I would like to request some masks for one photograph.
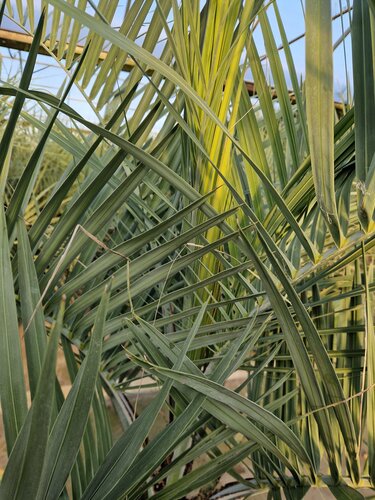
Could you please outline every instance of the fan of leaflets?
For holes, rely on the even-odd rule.
[[[332,40],[331,6],[326,0],[306,0],[306,79],[302,93],[277,2],[227,0],[212,2],[162,0],[133,2],[48,0],[41,2],[3,2],[1,12],[34,34],[33,43],[18,85],[2,81],[0,93],[11,104],[0,145],[1,240],[0,247],[0,380],[2,415],[9,458],[0,486],[0,498],[176,499],[200,494],[204,498],[244,498],[268,488],[271,497],[302,498],[309,488],[328,486],[336,498],[362,498],[361,488],[372,488],[375,482],[374,421],[375,348],[373,310],[374,273],[373,269],[375,184],[374,67],[374,1],[358,0],[340,16],[349,25],[338,41]],[[333,53],[343,43],[352,45],[355,104],[333,104]],[[39,90],[33,80],[40,46],[47,47],[69,76],[58,97]],[[51,141],[67,152],[69,160],[33,216],[29,215]],[[14,186],[13,141],[25,121],[40,131],[38,141]],[[90,121],[65,102],[73,85],[77,85],[98,113],[98,121]],[[155,386],[154,398],[140,410],[130,406],[128,396],[145,379]],[[72,385],[67,396],[55,375],[56,353],[64,357]],[[115,443],[108,408],[108,397],[123,428]],[[267,74],[256,41],[262,38],[269,66]],[[234,372],[243,374],[236,386],[228,389],[227,381]],[[27,111],[28,101],[41,108],[43,119]],[[163,410],[170,419],[164,426],[154,425]],[[66,120],[90,133],[73,133]],[[250,75],[256,85],[250,94],[245,79]],[[130,57],[127,75],[119,72]],[[77,43],[86,47],[75,59]],[[119,28],[113,24],[120,14],[124,21]],[[226,472],[231,479],[227,487],[221,480]],[[283,52],[276,45],[281,37]]]

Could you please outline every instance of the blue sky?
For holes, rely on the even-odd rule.
[[[33,82],[34,86],[56,94],[64,80],[65,74],[59,67],[57,62],[46,56],[39,56],[37,72],[34,76]],[[351,54],[350,37],[346,37],[345,44],[340,45],[335,51],[334,58],[334,80],[336,99],[346,99],[346,90],[347,84],[346,71],[350,75],[352,70],[351,65]],[[278,0],[278,4],[288,39],[290,41],[304,32],[303,0]],[[18,52],[0,48],[0,53],[3,57],[2,62],[1,77],[4,81],[8,75],[15,75],[19,74]],[[68,102],[89,120],[96,120],[95,114],[85,100],[80,90],[75,87],[71,92]],[[304,38],[291,45],[297,73],[303,78],[304,72]],[[337,41],[348,27],[350,20],[349,15],[347,14],[333,22],[333,42]],[[335,14],[346,8],[350,0],[332,0],[332,13]],[[119,7],[115,15],[112,25],[117,26],[121,24],[124,8],[126,1],[119,1]],[[8,29],[20,30],[15,24],[5,18],[2,27]],[[259,53],[263,54],[262,41],[259,29],[256,37]],[[276,28],[276,22],[272,14],[272,9],[269,8],[271,24]],[[276,42],[281,43],[277,29],[275,29]],[[41,1],[36,0],[35,5],[36,15]],[[21,53],[24,60],[27,55],[26,53]],[[284,64],[283,54],[281,50],[281,56]],[[267,62],[264,63],[267,69]],[[346,50],[346,59],[344,56]]]

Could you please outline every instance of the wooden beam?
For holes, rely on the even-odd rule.
[[[245,84],[249,95],[252,96],[257,96],[257,93],[255,83],[247,81],[245,81]],[[337,113],[340,118],[344,115],[345,108],[343,103],[335,101],[334,105]],[[289,98],[292,104],[295,104],[296,102],[295,94],[291,91],[289,91]],[[274,87],[270,87],[271,97],[273,99],[277,99],[277,95],[276,91]]]
[[[27,52],[29,51],[33,40],[33,36],[9,30],[0,29],[0,45],[8,48]],[[45,41],[43,47],[41,44],[38,50],[39,54],[44,55],[51,56],[51,52],[56,55],[58,49],[54,48],[50,51],[49,46],[49,40]],[[135,63],[131,58],[127,58],[122,68],[122,71],[129,72],[135,67]],[[250,96],[254,96],[257,95],[255,84],[247,80],[245,84]],[[339,102],[335,102],[335,108],[339,115],[342,116],[344,112],[344,105]],[[74,56],[79,57],[85,48],[81,45],[77,45],[75,48]],[[108,51],[102,51],[98,58],[98,63],[105,60],[108,55]],[[275,89],[271,87],[271,93],[272,99],[277,99],[277,94]],[[295,97],[293,92],[289,92],[289,97],[292,103],[295,104]],[[65,50],[63,56],[63,60],[70,44],[66,44]]]
[[[33,40],[32,36],[26,34],[15,32],[10,30],[0,29],[0,45],[8,48],[27,52],[29,51]],[[44,42],[44,44],[39,46],[38,53],[42,55],[52,56],[50,52],[56,55],[57,51],[56,47],[51,50],[49,41],[48,40]],[[128,72],[134,68],[135,64],[131,58],[127,58],[122,70]],[[75,49],[74,56],[75,58],[80,56],[84,50],[84,46],[78,44]],[[106,51],[102,51],[98,58],[98,63],[105,60],[108,54]],[[65,59],[65,54],[70,44],[66,44],[63,59]]]

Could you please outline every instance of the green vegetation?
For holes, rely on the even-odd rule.
[[[248,498],[264,490],[273,498],[302,498],[310,488],[328,487],[335,498],[363,498],[364,488],[375,488],[375,334],[374,327],[375,165],[374,46],[375,1],[355,0],[348,13],[352,28],[333,44],[330,1],[305,0],[306,81],[300,84],[276,0],[225,0],[219,1],[133,0],[126,7],[113,0],[84,0],[3,1],[0,16],[7,15],[35,36],[19,81],[0,83],[2,134],[0,145],[0,392],[3,424],[9,458],[0,485],[0,499],[111,499]],[[354,102],[334,106],[333,50],[350,37],[352,42]],[[58,96],[36,89],[33,79],[39,46],[44,45],[68,76]],[[90,122],[66,101],[73,84],[79,87],[100,119]],[[155,387],[154,398],[139,412],[126,398],[144,380]],[[64,357],[72,386],[67,396],[55,374],[56,356]],[[115,442],[107,402],[111,401],[122,428]],[[154,426],[159,414],[167,409],[169,421],[165,427]],[[250,70],[255,83],[256,94],[251,97],[245,82]],[[272,86],[257,42],[263,40]],[[276,26],[284,46],[285,65],[275,39]],[[129,57],[132,68],[119,84],[120,72]],[[241,370],[236,387],[228,388],[228,377]],[[86,50],[75,59],[74,48],[83,38]],[[122,12],[122,26],[112,28],[115,12]],[[96,64],[103,47],[109,49],[106,59]],[[38,112],[28,112],[24,103],[31,103]],[[223,474],[230,475],[229,485],[224,486]]]

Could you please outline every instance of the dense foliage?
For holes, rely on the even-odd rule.
[[[310,487],[328,486],[336,498],[362,498],[363,488],[375,487],[375,340],[373,311],[375,223],[374,0],[355,0],[340,16],[349,16],[350,27],[337,42],[332,40],[331,4],[325,0],[305,0],[306,79],[299,81],[277,1],[250,0],[194,1],[161,0],[99,1],[28,0],[2,3],[1,13],[35,36],[19,82],[1,82],[0,95],[8,104],[0,148],[0,318],[0,391],[3,423],[9,459],[0,486],[0,498],[177,499],[189,495],[205,498],[247,498],[267,488],[271,497],[301,498]],[[333,51],[350,38],[352,44],[354,103],[334,103]],[[38,90],[32,79],[41,45],[57,60],[68,77],[59,96]],[[15,146],[26,125],[38,131],[38,141],[15,174]],[[65,102],[73,85],[77,85],[98,113],[98,121],[88,120]],[[158,389],[142,412],[131,406],[126,395],[146,378]],[[54,373],[59,346],[73,384],[67,397]],[[123,428],[115,443],[108,411],[108,397]],[[227,379],[240,369],[243,376],[235,388],[227,388]],[[167,408],[170,422],[155,429],[156,418]],[[50,170],[52,145],[59,154],[59,168]],[[25,111],[28,101],[42,110],[39,116]],[[83,40],[85,51],[75,59],[75,46]],[[229,473],[229,486],[217,481]],[[27,377],[21,346],[25,345]],[[250,74],[256,87],[245,84]],[[120,12],[122,26],[113,25]],[[109,53],[97,63],[103,48]],[[260,55],[260,38],[266,53]],[[72,125],[87,132],[77,134]]]

